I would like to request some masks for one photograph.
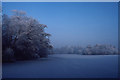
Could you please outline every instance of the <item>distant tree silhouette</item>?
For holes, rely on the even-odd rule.
[[[3,55],[2,53],[3,57],[3,61],[8,61],[20,59],[34,59],[40,57],[47,57],[48,54],[50,49],[52,49],[52,45],[50,45],[49,35],[50,36],[52,36],[44,31],[44,28],[48,27],[47,26],[43,24],[41,24],[36,20],[31,17],[26,16],[26,13],[22,11],[13,10],[14,15],[10,16],[6,15],[7,14],[4,14],[2,20],[3,18],[2,31],[2,39],[3,43],[2,45]]]

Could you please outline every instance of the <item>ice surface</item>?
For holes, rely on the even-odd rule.
[[[116,55],[86,55],[68,54],[56,54],[52,55],[48,55],[50,56],[48,58],[44,58],[36,60],[24,61],[18,61],[14,63],[4,63],[3,66],[3,78],[116,78],[118,75],[118,56]]]

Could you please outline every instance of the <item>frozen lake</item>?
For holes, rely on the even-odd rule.
[[[4,63],[3,66],[3,78],[117,78],[118,74],[118,56],[116,55],[86,55],[68,54],[56,54],[52,55],[48,55],[50,56],[48,58],[44,58],[36,60],[24,61],[18,61],[14,63]]]

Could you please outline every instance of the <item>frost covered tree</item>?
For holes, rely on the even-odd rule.
[[[97,44],[94,46],[88,46],[83,50],[83,54],[88,55],[109,55],[118,54],[118,51],[116,47],[111,45],[105,45],[103,44],[99,45],[101,44]]]
[[[8,55],[14,56],[12,57],[11,58],[13,61],[13,57],[16,59],[32,59],[40,57],[47,57],[47,56],[49,52],[51,48],[52,50],[52,45],[50,45],[49,35],[50,36],[52,36],[44,31],[44,30],[47,26],[43,24],[41,24],[36,20],[31,17],[26,16],[26,13],[22,11],[13,10],[14,15],[13,16],[9,16],[5,14],[4,13],[2,20],[3,18],[2,31],[2,37],[3,45],[2,43],[3,51],[3,62],[5,58],[6,61],[6,57],[10,56]]]

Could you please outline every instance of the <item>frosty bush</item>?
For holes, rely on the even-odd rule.
[[[44,30],[47,26],[43,24],[41,24],[36,20],[30,17],[27,17],[25,13],[26,12],[21,11],[13,10],[14,14],[13,16],[9,16],[4,14],[3,16],[2,33],[2,37],[3,45],[2,43],[3,49],[3,60],[7,59],[7,57],[5,55],[8,53],[4,54],[4,53],[6,49],[7,48],[9,47],[10,48],[14,51],[14,55],[16,59],[34,59],[40,57],[47,57],[47,56],[49,52],[51,48],[52,50],[52,45],[51,47],[49,38],[50,34],[46,33]]]

